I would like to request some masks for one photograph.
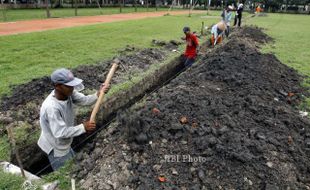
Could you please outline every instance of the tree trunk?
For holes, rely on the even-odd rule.
[[[49,8],[49,0],[45,0],[46,8],[47,19],[48,18],[52,17],[51,16]]]
[[[100,0],[96,0],[98,7],[100,11],[100,14],[103,14],[99,1]]]
[[[210,10],[211,0],[208,0],[208,9],[207,14],[209,15]]]
[[[189,15],[187,16],[191,17],[192,4],[192,0],[190,0],[189,13]]]
[[[4,0],[1,0],[1,6],[3,17],[3,21],[6,21],[7,20],[6,15],[6,9],[4,5],[4,1],[3,3]]]
[[[75,16],[79,15],[78,14],[78,9],[77,0],[74,0],[75,8]]]
[[[137,5],[136,0],[134,0],[134,4],[135,12],[137,12]]]
[[[119,0],[120,13],[122,13],[122,5],[121,0]]]

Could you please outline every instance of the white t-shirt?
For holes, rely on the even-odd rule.
[[[49,95],[44,101],[41,107],[40,114],[40,118],[41,134],[38,143],[39,146],[45,153],[49,154],[54,149],[54,157],[61,157],[65,155],[69,152],[71,148],[71,144],[73,140],[73,137],[78,136],[86,132],[83,124],[78,125],[74,127],[74,105],[91,105],[95,103],[97,99],[97,95],[96,94],[85,96],[85,95],[74,90],[72,95],[68,99],[64,101],[58,100],[55,96],[54,90]]]

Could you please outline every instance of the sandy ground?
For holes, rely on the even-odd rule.
[[[168,12],[166,11],[161,11],[159,12],[138,13],[116,14],[111,15],[91,16],[76,17],[64,18],[54,18],[50,19],[30,20],[26,21],[6,22],[0,23],[0,35],[10,35],[23,33],[27,33],[41,31],[71,27],[78,26],[96,24],[101,23],[105,23],[119,21],[132,20],[148,18],[158,17],[162,16]],[[170,15],[175,15],[188,14],[188,10],[184,11],[177,11],[169,12]],[[203,13],[206,11],[193,11],[193,13]]]

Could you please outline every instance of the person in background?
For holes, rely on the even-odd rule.
[[[226,28],[225,33],[226,37],[228,37],[230,33],[230,22],[232,17],[232,13],[233,7],[230,5],[226,8],[225,13],[226,11],[225,15],[224,19],[223,19],[226,25]]]
[[[238,3],[238,4],[235,17],[234,22],[234,26],[236,26],[237,22],[239,27],[241,26],[242,15],[243,9],[243,3],[241,2],[242,3]]]
[[[198,53],[199,46],[199,42],[197,37],[195,34],[191,33],[190,27],[187,27],[187,26],[183,28],[183,31],[185,35],[184,39],[183,37],[182,39],[186,41],[186,49],[183,55],[183,60],[185,67],[189,67],[194,63]]]

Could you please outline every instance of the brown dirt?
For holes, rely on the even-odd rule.
[[[106,23],[118,21],[134,20],[148,18],[159,17],[169,12],[165,11],[161,11],[159,12],[137,13],[119,14],[96,16],[73,17],[67,18],[56,18],[48,19],[34,20],[24,21],[8,22],[0,23],[0,35],[10,35],[15,34],[35,32],[48,30],[65,28],[77,26],[89,25],[101,23]],[[172,11],[168,13],[171,15],[175,15],[188,14],[188,11]],[[206,11],[193,11],[193,13],[203,13]]]

